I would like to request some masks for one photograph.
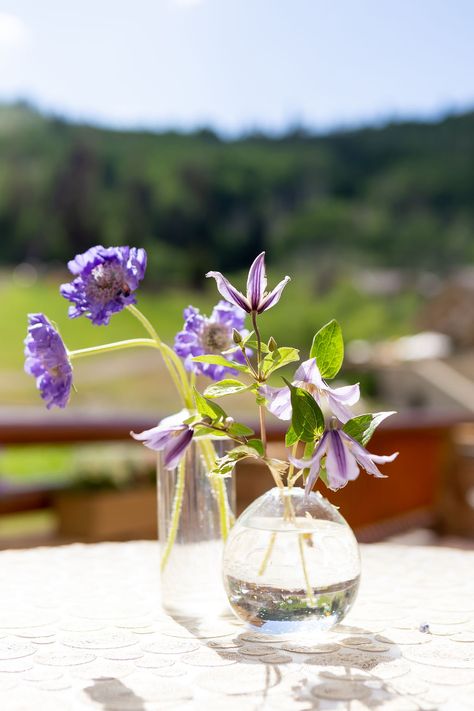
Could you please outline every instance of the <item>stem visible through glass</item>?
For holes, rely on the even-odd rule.
[[[185,482],[186,465],[185,458],[182,458],[178,465],[178,471],[175,495],[174,495],[171,519],[171,524],[169,530],[166,545],[161,560],[161,572],[165,569],[167,562],[176,538],[182,506]]]

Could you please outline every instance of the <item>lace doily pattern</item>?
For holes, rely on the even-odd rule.
[[[303,711],[333,709],[352,711],[467,711],[474,708],[474,552],[383,544],[362,547],[363,573],[358,600],[345,622],[321,638],[273,637],[246,629],[231,617],[223,619],[173,619],[160,611],[157,544],[148,541],[116,544],[79,545],[0,552],[0,705],[1,711],[81,711],[95,709],[106,711],[223,711]]]

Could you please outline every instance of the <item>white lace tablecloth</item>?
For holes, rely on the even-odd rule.
[[[0,553],[0,711],[79,711],[87,708],[108,711],[147,711],[181,709],[232,711],[298,711],[320,709],[415,711],[421,709],[460,711],[474,708],[474,553],[460,550],[384,545],[362,546],[363,580],[355,608],[338,629],[319,640],[272,637],[251,633],[234,620],[173,620],[162,613],[159,606],[157,545],[148,541],[117,544],[77,545]],[[419,631],[421,625],[429,625],[429,632]]]

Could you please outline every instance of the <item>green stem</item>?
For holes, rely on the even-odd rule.
[[[114,342],[108,344],[69,351],[68,353],[70,360],[87,356],[118,350],[137,347],[148,347],[157,348],[157,345],[155,341],[151,339],[138,338],[136,339],[131,339],[122,341]]]
[[[210,484],[214,492],[218,506],[220,527],[221,534],[223,541],[226,541],[229,531],[234,519],[227,498],[227,494],[224,480],[220,477],[211,477],[210,473],[215,465],[216,459],[215,451],[212,442],[209,438],[198,438],[196,441],[200,448],[208,473],[210,480]]]
[[[304,542],[304,534],[298,534],[298,543],[304,578],[308,603],[309,607],[315,607],[315,602],[312,588],[310,584],[309,578],[304,555],[303,540]]]
[[[265,409],[263,405],[259,405],[259,412],[260,428],[261,440],[263,445],[264,453],[265,457],[267,453],[267,437],[266,433],[265,414]]]
[[[145,315],[133,305],[125,307],[143,326],[157,345],[162,355],[165,364],[182,399],[185,406],[189,409],[193,409],[194,405],[192,391],[187,374],[180,357],[167,344],[162,341],[154,327]]]
[[[258,571],[258,575],[261,576],[265,573],[276,539],[277,534],[274,530],[271,535],[269,543],[263,559],[260,567]]]
[[[252,311],[251,315],[253,327],[254,329],[257,341],[257,376],[260,381],[261,375],[261,336],[258,328],[257,321],[257,313],[254,311]]]
[[[257,322],[257,313],[253,310],[251,314],[253,327],[256,336],[257,344],[257,381],[261,382],[262,378],[261,353],[261,337]],[[265,419],[265,409],[263,405],[259,405],[260,434],[264,450],[264,454],[266,457],[267,447],[267,441]]]
[[[186,458],[182,458],[178,466],[178,471],[175,495],[174,496],[171,523],[165,549],[161,558],[161,572],[165,569],[167,562],[176,538],[182,506],[185,482],[186,466]]]

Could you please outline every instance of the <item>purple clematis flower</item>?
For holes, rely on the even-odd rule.
[[[156,427],[144,431],[138,434],[131,432],[132,437],[138,441],[142,441],[147,448],[157,451],[163,452],[164,462],[164,467],[169,470],[174,469],[178,464],[184,455],[188,446],[190,445],[194,434],[194,430],[186,424],[183,423],[180,415],[174,415],[163,419]]]
[[[305,491],[307,495],[319,476],[322,457],[326,455],[325,467],[327,472],[329,489],[337,490],[345,486],[348,482],[356,479],[359,474],[359,465],[368,473],[380,478],[385,478],[376,465],[392,461],[398,456],[398,452],[387,456],[373,455],[358,442],[340,429],[332,429],[325,431],[315,448],[312,457],[306,460],[290,457],[290,461],[297,467],[310,469],[308,478],[306,482]]]
[[[343,424],[354,416],[349,406],[354,405],[359,399],[360,395],[359,384],[334,388],[329,387],[322,378],[315,358],[311,358],[300,365],[295,374],[293,385],[307,390],[322,408],[326,402],[331,411]],[[290,389],[286,386],[281,388],[276,388],[267,385],[260,387],[260,392],[267,400],[267,406],[270,412],[282,420],[290,420],[292,413]]]
[[[186,370],[205,375],[215,380],[219,380],[230,374],[235,374],[235,370],[219,365],[195,362],[191,359],[195,356],[207,354],[221,354],[235,345],[232,337],[233,329],[238,330],[244,338],[248,332],[243,329],[245,314],[240,308],[229,304],[225,301],[220,301],[214,308],[210,318],[203,315],[197,308],[190,306],[184,310],[185,323],[183,330],[176,335],[174,348],[177,354],[184,359]],[[243,364],[245,360],[241,351],[237,350],[227,357]],[[247,349],[247,354],[251,356],[251,351]]]
[[[146,267],[147,257],[145,250],[127,247],[104,247],[100,245],[91,248],[68,262],[68,268],[76,278],[72,282],[61,285],[60,293],[73,304],[69,309],[69,318],[75,318],[85,314],[95,325],[107,325],[112,314],[119,312],[127,306],[136,302],[133,292],[137,289],[139,282],[143,279]]]
[[[65,408],[68,402],[72,385],[72,368],[66,348],[59,333],[42,313],[28,314],[28,332],[25,341],[25,372],[36,377],[36,384],[48,409],[54,406]]]
[[[266,293],[267,281],[265,267],[265,252],[262,252],[254,261],[250,268],[247,281],[247,295],[245,296],[232,285],[220,272],[212,271],[208,272],[205,276],[215,278],[218,290],[227,301],[236,305],[248,313],[254,312],[259,314],[275,305],[279,301],[282,291],[290,279],[287,275],[270,293]]]

